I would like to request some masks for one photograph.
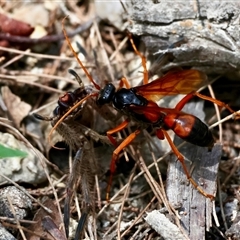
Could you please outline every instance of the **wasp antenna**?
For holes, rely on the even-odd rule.
[[[127,32],[128,36],[129,39],[135,53],[141,58],[143,70],[143,80],[144,84],[147,84],[148,82],[148,71],[146,65],[146,58],[142,53],[138,51],[133,40],[132,35],[130,32]]]
[[[78,41],[76,43],[77,47],[79,50],[84,56],[85,57],[87,57],[87,54],[85,50]]]
[[[81,88],[82,87],[84,86],[84,85],[82,80],[78,74],[77,74],[75,70],[71,69],[68,69],[68,72],[75,77],[75,78],[78,82]]]
[[[36,119],[41,120],[48,121],[52,121],[53,119],[53,117],[48,117],[40,115],[36,113],[33,113],[33,115]]]
[[[81,67],[87,76],[90,81],[98,91],[99,90],[101,89],[99,85],[95,82],[90,74],[79,58],[77,54],[74,50],[68,37],[66,31],[64,27],[64,22],[67,17],[65,17],[64,19],[63,17],[62,23],[62,27],[63,33],[68,44],[68,45],[70,48],[73,54]]]

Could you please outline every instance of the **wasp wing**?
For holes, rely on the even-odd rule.
[[[201,72],[197,70],[191,69],[189,70],[171,71],[166,74],[163,76],[147,84],[133,88],[136,92],[136,93],[141,95],[147,99],[149,100],[156,101],[160,100],[163,97],[168,95],[187,94],[193,91],[195,91],[205,84],[207,79],[206,75],[202,72]]]

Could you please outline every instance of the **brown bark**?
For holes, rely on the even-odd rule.
[[[150,53],[163,53],[166,49],[170,57],[168,62],[163,66],[162,70],[167,70],[173,67],[179,66],[184,67],[192,67],[199,68],[207,73],[215,73],[222,74],[232,72],[237,73],[240,66],[240,56],[239,52],[240,46],[240,36],[239,32],[240,26],[240,1],[207,1],[201,0],[191,1],[157,1],[145,0],[141,1],[135,0],[131,0],[131,11],[130,15],[132,23],[129,29],[132,33],[141,37]],[[174,44],[183,38],[187,41],[179,46],[174,46]]]

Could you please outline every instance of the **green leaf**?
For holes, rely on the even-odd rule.
[[[0,144],[0,158],[15,157],[26,157],[27,155],[27,153],[19,150],[18,149],[14,149],[6,147]]]

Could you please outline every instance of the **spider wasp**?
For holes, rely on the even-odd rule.
[[[184,140],[200,147],[207,147],[210,151],[214,144],[213,136],[207,125],[201,121],[198,117],[182,111],[182,108],[195,96],[205,100],[209,101],[227,109],[232,113],[235,113],[228,105],[220,101],[196,92],[200,87],[206,83],[207,77],[204,73],[194,69],[182,70],[176,70],[170,71],[163,76],[156,79],[149,83],[148,80],[148,73],[146,65],[146,59],[136,48],[132,38],[129,34],[129,39],[136,54],[141,58],[144,71],[143,74],[143,86],[131,87],[126,78],[121,78],[120,86],[126,85],[126,89],[122,87],[116,90],[115,86],[111,83],[107,84],[102,88],[96,83],[88,71],[84,66],[73,49],[63,26],[63,31],[68,44],[81,67],[89,79],[96,89],[96,91],[91,93],[82,99],[73,107],[62,116],[53,128],[52,131],[76,108],[80,106],[85,101],[90,98],[96,98],[96,104],[100,107],[106,104],[110,104],[128,118],[112,130],[107,131],[107,136],[111,142],[116,148],[113,153],[110,166],[111,175],[109,179],[106,196],[109,201],[109,195],[116,162],[121,151],[132,142],[141,131],[141,128],[150,126],[156,129],[156,135],[160,140],[167,139],[172,150],[179,160],[188,179],[195,188],[204,196],[213,200],[214,196],[205,192],[194,180],[189,173],[186,166],[183,155],[179,151],[166,131],[171,130],[178,136]],[[118,145],[112,135],[124,129],[132,119],[141,126],[131,134]],[[187,94],[174,108],[165,108],[158,106],[156,102],[165,96],[174,95],[178,94]]]

